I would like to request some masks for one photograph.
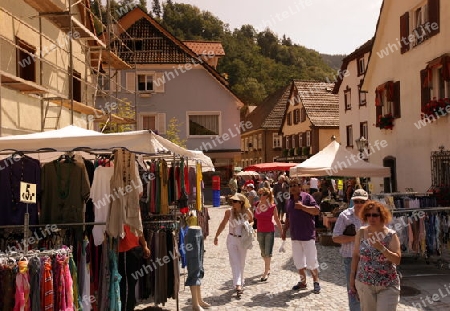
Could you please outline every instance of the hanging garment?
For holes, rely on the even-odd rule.
[[[16,285],[15,302],[14,311],[30,311],[30,302],[29,298],[30,290],[29,278],[28,269],[28,260],[22,260],[18,262],[18,272],[19,272],[16,276]]]
[[[30,299],[31,311],[40,311],[40,293],[41,287],[40,289],[41,269],[41,260],[37,257],[33,257],[29,259],[28,265],[30,280]]]
[[[95,209],[94,207],[95,222],[106,222],[109,213],[109,209],[111,201],[111,189],[110,184],[112,177],[114,173],[114,167],[100,167],[95,170],[93,182],[90,192],[90,196],[93,202]],[[106,225],[94,225],[92,232],[94,239],[94,245],[100,245],[103,243],[105,230],[106,230]]]
[[[0,219],[0,225],[23,225],[24,221],[24,216],[28,206],[29,220],[29,224],[34,225],[38,224],[38,211],[37,204],[30,203],[28,204],[20,201],[20,182],[24,182],[31,183],[36,185],[36,195],[40,195],[41,187],[41,169],[39,161],[26,156],[20,157],[16,156],[5,158],[4,163],[0,170],[0,183],[2,186],[2,191],[0,191],[0,212],[2,216]]]
[[[163,158],[160,163],[160,176],[161,192],[160,213],[165,215],[169,213],[169,199],[168,188],[169,184],[168,167],[167,163]]]
[[[111,237],[117,238],[124,235],[123,224],[128,224],[135,235],[141,236],[143,232],[140,210],[139,199],[139,195],[143,190],[141,181],[139,176],[134,154],[126,150],[121,149],[114,152],[115,165],[113,178],[111,180],[111,193],[114,198],[111,204],[109,216],[108,215],[106,230]]]
[[[41,279],[41,309],[39,310],[54,311],[54,306],[53,278],[52,263],[51,258],[47,256],[42,258],[41,259],[41,267],[43,267],[43,275]]]
[[[69,259],[69,267],[70,273],[72,277],[73,283],[73,303],[75,310],[83,310],[81,309],[80,308],[80,304],[81,298],[79,294],[78,287],[78,277],[77,268],[72,256],[70,256]]]
[[[111,273],[111,279],[109,292],[110,300],[109,311],[121,311],[122,309],[121,305],[120,292],[120,284],[122,277],[119,273],[118,268],[118,258],[116,252],[110,249],[109,254],[109,258]]]
[[[196,209],[197,211],[201,211],[202,209],[202,200],[203,202],[202,193],[202,170],[201,165],[202,164],[198,163],[196,165],[196,172],[197,176],[196,183]]]

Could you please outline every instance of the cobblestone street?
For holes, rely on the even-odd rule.
[[[270,276],[267,282],[261,284],[259,280],[264,269],[263,263],[256,240],[253,249],[248,251],[245,272],[245,290],[241,298],[237,299],[232,283],[232,278],[226,245],[226,234],[228,234],[228,227],[220,234],[218,247],[213,244],[213,239],[226,207],[210,208],[210,235],[205,241],[205,253],[204,262],[205,276],[202,281],[201,289],[204,300],[213,306],[212,310],[327,310],[348,310],[345,281],[339,247],[317,245],[320,267],[320,284],[322,289],[320,294],[313,294],[312,289],[312,278],[307,277],[308,289],[301,291],[294,291],[290,289],[298,282],[299,278],[294,266],[291,256],[291,245],[289,237],[285,243],[286,253],[279,252],[282,241],[277,233],[276,236]],[[442,295],[442,300],[423,305],[424,297],[438,292],[438,288],[446,289],[444,283],[450,283],[447,274],[445,280],[442,275],[430,279],[412,278],[404,277],[401,285],[416,288],[422,286],[420,294],[413,296],[402,296],[398,311],[417,310],[413,305],[418,306],[422,301],[422,306],[429,310],[440,310],[449,309],[449,299]],[[184,274],[180,281],[179,310],[192,310],[189,287],[184,287]],[[177,310],[176,301],[172,299],[164,306],[156,307],[152,304],[140,304],[135,310]],[[421,281],[436,285],[432,288]],[[437,280],[441,280],[441,285],[437,284]],[[423,289],[428,288],[428,293]]]

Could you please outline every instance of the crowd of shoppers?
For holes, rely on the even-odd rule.
[[[308,289],[306,270],[308,270],[312,278],[312,292],[318,294],[321,290],[319,279],[319,264],[316,246],[316,221],[320,211],[319,204],[315,198],[321,199],[325,196],[334,196],[334,185],[313,181],[314,190],[307,192],[304,180],[295,178],[289,179],[284,175],[279,175],[272,189],[267,184],[267,178],[261,177],[257,191],[254,182],[247,182],[242,187],[243,193],[235,193],[231,198],[231,209],[227,210],[216,234],[214,244],[218,244],[218,238],[228,222],[227,247],[233,276],[233,283],[238,294],[242,294],[244,283],[244,271],[247,248],[243,248],[239,239],[243,236],[243,221],[253,222],[261,254],[264,261],[264,271],[261,275],[260,282],[268,281],[271,271],[271,263],[276,230],[284,242],[289,234],[291,240],[293,261],[299,275],[299,281],[291,289],[295,291]],[[401,258],[400,241],[395,231],[386,226],[393,219],[389,209],[379,202],[371,201],[367,192],[362,189],[356,189],[353,180],[349,180],[343,192],[344,200],[348,202],[349,207],[340,213],[333,230],[333,241],[341,245],[340,252],[343,259],[343,269],[345,273],[347,284],[348,305],[350,311],[387,310],[396,310],[400,297],[400,282],[397,267],[400,263]]]

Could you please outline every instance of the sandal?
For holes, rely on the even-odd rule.
[[[266,282],[268,279],[270,275],[270,271],[266,276],[267,277],[261,277],[260,282]]]

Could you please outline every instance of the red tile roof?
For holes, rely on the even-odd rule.
[[[221,42],[213,41],[183,41],[184,44],[190,49],[198,55],[205,55],[224,56],[225,52]]]

